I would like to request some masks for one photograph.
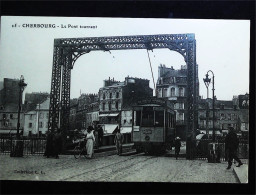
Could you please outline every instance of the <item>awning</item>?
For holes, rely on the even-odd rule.
[[[120,130],[121,133],[131,133],[132,129],[132,127],[121,127]]]
[[[115,117],[119,115],[119,113],[112,113],[108,114],[100,114],[99,117]]]
[[[108,116],[108,114],[100,114],[99,117],[104,117]]]
[[[219,130],[215,130],[215,134],[217,135],[221,135],[220,131]],[[200,133],[202,133],[206,134],[206,130],[200,130]],[[211,130],[209,130],[209,134],[212,134],[214,132]],[[222,131],[223,131],[223,130],[222,129]]]
[[[12,134],[16,134],[17,132],[17,130],[13,129],[15,130],[0,130],[0,134],[10,134],[8,133]],[[19,133],[23,132],[21,131],[23,130],[19,130]]]
[[[109,134],[113,134],[113,132],[116,128],[118,125],[116,124],[106,124],[102,125],[102,126],[104,133]]]

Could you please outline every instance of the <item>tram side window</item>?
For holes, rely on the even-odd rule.
[[[158,127],[163,127],[164,125],[164,112],[162,111],[155,111],[155,126]]]
[[[154,114],[153,110],[147,111],[149,110],[143,110],[142,117],[142,126],[147,127],[152,127],[154,124],[153,125],[154,121]]]
[[[135,126],[140,126],[141,122],[141,111],[136,111],[136,117]]]

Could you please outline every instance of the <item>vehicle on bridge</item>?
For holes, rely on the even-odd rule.
[[[166,149],[170,148],[171,143],[175,136],[176,116],[175,112],[171,103],[166,100],[153,97],[154,98],[149,98],[138,101],[136,106],[133,106],[133,112],[132,135],[132,141],[134,144],[134,146],[138,152],[143,152],[151,154],[158,153],[162,153],[166,151]]]

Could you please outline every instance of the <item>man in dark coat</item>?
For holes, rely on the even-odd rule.
[[[54,151],[53,142],[53,133],[48,131],[47,132],[46,145],[46,149],[44,155],[45,156],[48,158],[53,155],[53,149]]]
[[[104,132],[103,134],[103,129],[100,125],[98,128],[98,140],[99,146],[102,146],[103,144],[103,138]]]
[[[237,137],[237,135],[234,131],[234,129],[233,127],[229,127],[229,132],[226,137],[225,140],[225,147],[228,153],[228,165],[227,169],[229,169],[231,168],[233,159],[235,159],[239,164],[236,166],[239,167],[243,164],[239,158],[237,156],[237,150],[239,145],[239,141]]]
[[[176,137],[175,140],[174,144],[175,148],[175,155],[177,161],[179,155],[181,144],[180,138],[178,137]]]
[[[61,131],[59,128],[54,136],[54,140],[53,138],[54,142],[54,156],[55,158],[59,158],[59,154],[61,153],[62,147],[62,140]]]

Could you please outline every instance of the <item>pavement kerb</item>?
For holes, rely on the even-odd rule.
[[[240,183],[248,183],[248,166],[247,164],[243,164],[242,166],[238,168],[239,167],[234,167],[233,170],[234,174]],[[241,173],[238,173],[242,171],[241,168],[246,171],[247,171],[247,176],[245,179],[242,174],[241,176]],[[245,172],[244,174],[246,174]],[[246,179],[247,177],[247,181]]]

